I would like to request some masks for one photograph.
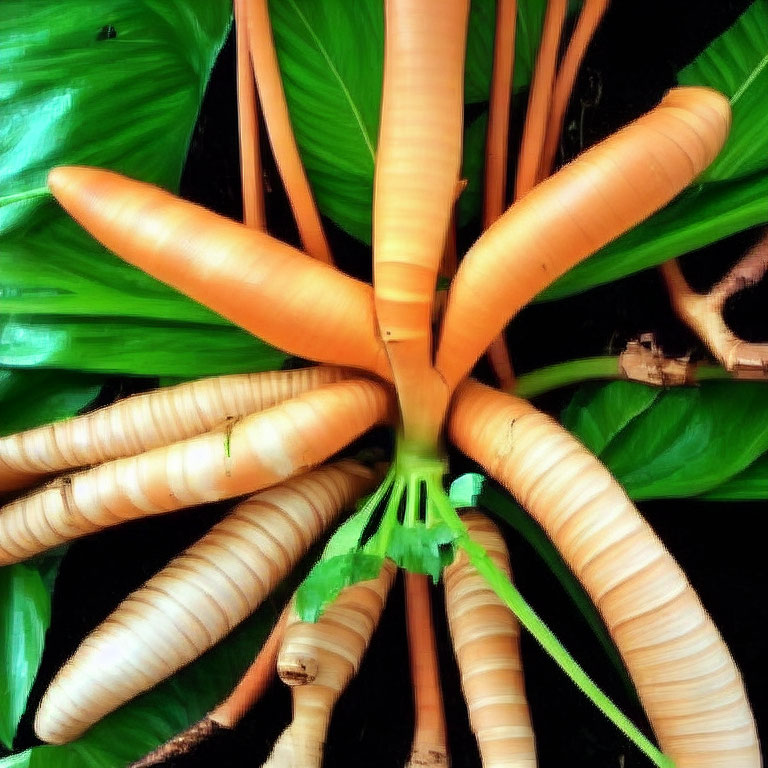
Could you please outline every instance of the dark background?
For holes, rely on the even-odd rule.
[[[688,0],[642,2],[614,1],[588,54],[569,110],[563,146],[566,158],[578,152],[582,140],[589,145],[654,105],[675,80],[675,73],[730,24],[750,3]],[[641,509],[681,564],[718,625],[744,675],[759,727],[768,713],[768,699],[763,683],[765,671],[766,575],[763,532],[764,503],[725,504],[675,500],[644,503]],[[61,568],[53,603],[53,616],[43,661],[17,741],[18,749],[35,743],[30,717],[52,675],[85,635],[127,594],[210,526],[212,511],[208,509],[129,525],[74,543]],[[667,352],[702,354],[700,344],[682,328],[671,313],[662,284],[654,270],[551,305],[538,305],[524,311],[508,332],[513,359],[520,373],[554,361],[617,351],[642,332],[653,331]],[[361,669],[336,708],[328,740],[325,767],[354,766],[389,768],[404,765],[410,750],[412,715],[401,584],[399,580]],[[527,635],[523,645],[528,690],[541,767],[631,768],[650,765],[573,686]],[[181,194],[237,219],[240,215],[233,44],[230,38],[215,69],[194,135]],[[642,711],[618,679],[582,619],[543,564],[524,542],[510,533],[509,541],[517,585],[584,667],[636,722],[643,722]],[[176,766],[260,765],[290,716],[290,695],[278,682],[233,733],[218,735]],[[440,589],[433,591],[453,766],[471,768],[481,765],[468,723],[445,624]],[[742,233],[687,257],[683,263],[694,286],[704,290],[755,240],[756,231]],[[768,338],[764,289],[754,288],[732,299],[727,316],[735,330],[751,339]],[[274,234],[294,242],[297,238],[273,164],[266,156],[268,218]],[[370,252],[326,221],[338,264],[359,277],[370,277]],[[568,401],[569,390],[543,397],[538,404],[555,413]],[[523,106],[519,97],[513,106],[513,133],[519,137]],[[147,381],[116,383],[122,392],[139,390]],[[454,456],[455,472],[473,469],[467,461]],[[459,235],[466,245],[476,234],[468,231]]]

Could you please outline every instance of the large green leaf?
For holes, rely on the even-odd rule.
[[[50,1],[3,0],[0,13],[0,201],[44,186],[46,173],[54,164],[94,164],[176,190],[206,81],[229,26],[231,4],[226,0],[71,0],[65,4]],[[203,327],[210,327],[224,346],[240,348],[242,355],[229,366],[252,370],[273,366],[275,354],[253,338],[247,350],[243,334],[212,313],[107,253],[62,212],[49,196],[39,196],[0,207],[0,328],[4,366],[46,365],[149,374],[194,369],[193,357],[202,363],[194,374],[212,373],[210,363],[203,360],[211,345],[167,347],[162,365],[156,365],[168,336],[165,323],[195,323],[184,329],[188,340],[204,336]],[[93,327],[106,315],[114,329],[123,324],[131,352],[121,356],[122,339],[113,335],[107,344],[78,347],[83,339],[93,339]],[[29,349],[20,341],[26,333],[32,341]],[[185,356],[184,363],[166,359]]]
[[[201,659],[186,668],[164,683],[105,718],[75,742],[62,746],[39,746],[0,761],[1,768],[122,768],[198,720],[227,694],[256,654],[276,618],[274,605],[268,602],[230,636],[205,654]]]
[[[704,494],[702,498],[717,501],[738,501],[763,500],[768,498],[768,454],[764,454],[743,471],[727,480],[727,481]]]
[[[564,424],[602,460],[634,499],[685,497],[707,492],[742,472],[768,449],[768,387],[758,382],[715,381],[702,383],[699,387],[678,387],[646,393],[650,388],[638,383],[619,381],[600,385],[587,385],[578,390],[563,415]]]
[[[699,181],[706,182],[741,177],[765,169],[768,164],[768,110],[765,105],[768,91],[768,0],[756,0],[734,25],[712,43],[690,64],[679,73],[678,82],[682,85],[709,85],[729,97],[736,117],[725,146],[714,163],[705,172]]]
[[[660,212],[608,246],[564,276],[541,296],[545,299],[554,299],[573,294],[653,266],[768,220],[768,103],[765,96],[768,89],[768,0],[756,0],[731,28],[709,45],[678,77],[681,84],[710,86],[731,98],[733,121],[730,136],[720,156],[692,187]]]
[[[28,695],[34,681],[42,654],[45,636],[50,620],[50,592],[42,571],[34,565],[17,564],[0,569],[0,741],[10,750],[20,718],[25,709]]]
[[[223,326],[145,320],[141,318],[58,317],[17,315],[9,319],[0,331],[0,364],[24,367],[42,366],[78,369],[89,372],[179,376],[190,378],[239,372],[278,369],[286,358],[285,354],[259,341],[240,329]],[[147,338],[153,342],[148,347]]]

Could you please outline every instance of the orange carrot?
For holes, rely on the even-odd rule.
[[[517,168],[514,198],[518,199],[527,194],[540,180],[539,169],[552,96],[552,92],[559,50],[560,39],[567,12],[567,0],[548,0],[539,48],[532,81],[523,135]]]
[[[390,393],[381,385],[367,380],[350,380],[331,384],[235,422],[229,429],[212,432],[126,458],[118,459],[59,480],[0,509],[0,565],[17,562],[66,541],[132,519],[250,493],[317,466],[375,424],[391,418]]]
[[[138,694],[150,688],[202,654],[253,612],[343,510],[374,485],[374,473],[356,462],[344,461],[309,473],[257,494],[238,505],[228,516],[119,605],[117,609],[87,637],[52,682],[42,700],[36,716],[35,729],[41,740],[62,744],[77,737],[92,724]]]
[[[588,46],[606,10],[610,0],[585,0],[577,23],[559,69],[555,83],[538,174],[539,179],[547,178],[552,171],[562,131],[565,114],[572,93],[575,80]]]
[[[442,0],[390,0],[385,4],[386,24],[383,91],[375,176],[373,235],[375,300],[378,323],[391,363],[397,388],[406,441],[435,446],[447,402],[447,391],[432,367],[431,322],[436,280],[454,204],[461,159],[463,68],[469,1],[463,0],[447,3]]]
[[[100,169],[79,167],[58,167],[49,172],[48,185],[61,204],[89,233],[120,257],[185,293],[252,333],[290,353],[323,362],[360,367],[388,378],[389,365],[376,328],[371,288],[273,238],[180,199],[156,187]]]
[[[504,485],[543,527],[599,609],[629,671],[662,748],[679,768],[759,768],[761,761],[755,726],[738,669],[684,574],[606,468],[558,424],[525,401],[468,380],[457,393],[449,427],[454,443]]]
[[[311,679],[298,680],[292,673],[285,681],[292,685],[293,705],[293,720],[279,738],[264,768],[320,768],[323,754],[323,746],[333,707],[346,686],[358,669],[363,655],[381,615],[396,570],[391,562],[386,562],[377,578],[359,583],[344,590],[316,623],[289,621],[278,662],[278,670],[296,670],[296,655],[303,659],[313,659],[318,673]]]
[[[0,492],[29,487],[37,480],[48,475],[137,454],[201,434],[221,426],[225,421],[266,409],[307,391],[351,377],[344,369],[325,366],[304,369],[224,376],[200,380],[129,397],[92,413],[0,438]]]
[[[236,57],[240,159],[244,222],[248,226],[261,230],[266,230],[261,161],[259,147],[258,122],[254,77],[249,50],[248,23],[248,0],[234,0],[234,7],[236,38]]]
[[[534,768],[537,764],[535,743],[526,698],[519,644],[520,628],[516,619],[478,571],[472,566],[464,552],[459,552],[455,561],[444,570],[446,610],[471,724],[477,739],[484,768]],[[468,511],[461,515],[471,539],[482,545],[490,557],[509,579],[510,575],[508,551],[498,528],[484,515],[477,511]]]
[[[730,105],[725,97],[707,88],[680,88],[672,90],[658,107],[588,151],[532,190],[489,228],[466,255],[451,288],[437,358],[437,368],[451,389],[457,385],[510,317],[561,274],[668,202],[713,160],[725,140],[730,124]],[[513,262],[507,257],[512,248],[516,253]]]
[[[327,264],[333,264],[331,253],[295,141],[281,80],[280,71],[274,44],[268,10],[267,0],[249,0],[247,19],[250,52],[266,127],[275,158],[296,222],[304,248],[308,254]]]

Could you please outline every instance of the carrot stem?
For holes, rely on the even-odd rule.
[[[550,175],[553,168],[567,107],[571,97],[575,81],[588,46],[606,10],[610,0],[585,0],[582,10],[558,72],[552,96],[552,103],[546,130],[539,172],[539,177],[543,179]]]
[[[424,575],[405,572],[406,614],[415,710],[415,730],[409,766],[438,766],[447,764],[446,728],[440,680],[428,582]]]
[[[551,100],[561,33],[565,20],[568,0],[548,0],[541,40],[534,70],[516,176],[515,200],[528,193],[540,181],[539,170]]]
[[[299,153],[292,129],[271,28],[267,0],[251,0],[248,5],[247,26],[254,73],[267,131],[274,155],[296,222],[303,245],[307,253],[325,263],[332,264],[333,260],[320,217]]]
[[[254,74],[250,57],[248,37],[248,0],[235,0],[234,5],[236,36],[236,67],[241,179],[243,200],[243,220],[246,225],[262,230],[266,230],[266,223],[262,179],[261,159],[259,149],[258,121]]]

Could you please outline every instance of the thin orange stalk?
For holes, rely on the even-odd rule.
[[[425,575],[405,571],[406,608],[407,626],[415,709],[415,722],[414,737],[409,766],[439,766],[447,764],[446,725],[441,691],[428,581]]]
[[[528,193],[540,181],[539,170],[551,101],[561,34],[566,15],[567,0],[549,0],[547,7],[530,93],[523,136],[517,170],[515,193],[515,200]]]
[[[265,231],[266,225],[258,128],[257,108],[254,77],[248,45],[248,0],[234,0],[234,6],[236,37],[236,59],[238,118],[241,178],[243,202],[243,220],[246,225]]]
[[[552,171],[567,107],[571,97],[575,81],[588,46],[611,0],[585,0],[582,10],[558,72],[552,97],[552,103],[548,121],[539,170],[539,179],[547,178]]]
[[[509,118],[513,74],[517,5],[516,0],[498,0],[496,12],[496,25],[494,47],[494,57],[489,109],[489,119],[486,144],[483,229],[489,227],[504,211],[506,200]],[[512,388],[514,381],[514,373],[503,333],[493,341],[488,350],[489,360],[502,389]]]
[[[247,17],[249,44],[258,91],[267,130],[274,155],[296,222],[305,251],[319,260],[329,264],[334,263],[306,174],[296,145],[282,83],[270,22],[267,0],[251,0]]]

